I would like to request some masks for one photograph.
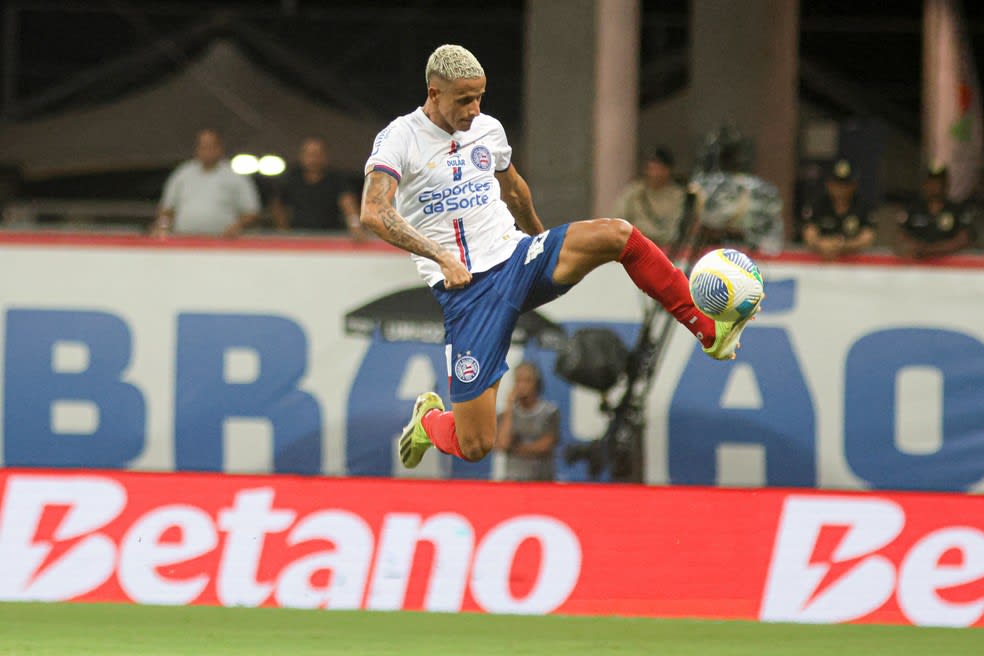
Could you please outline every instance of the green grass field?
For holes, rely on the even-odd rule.
[[[543,617],[318,611],[192,607],[158,607],[100,604],[0,604],[0,656],[165,655],[294,656],[315,655],[375,656],[390,655],[413,656],[556,655],[560,656],[650,654],[657,656],[881,656],[951,656],[984,655],[984,629],[960,630],[878,626],[818,626],[621,618]]]

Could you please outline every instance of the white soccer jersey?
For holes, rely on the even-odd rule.
[[[500,196],[500,188],[494,173],[509,168],[512,151],[500,122],[484,113],[476,117],[469,130],[450,134],[438,127],[418,108],[415,112],[397,118],[378,134],[365,168],[366,174],[377,169],[397,178],[396,209],[419,232],[457,254],[468,270],[474,273],[485,271],[508,259],[524,234],[516,228],[514,219]],[[429,286],[444,280],[438,264],[428,258],[412,255],[419,272]]]

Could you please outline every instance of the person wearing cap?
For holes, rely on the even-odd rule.
[[[973,214],[969,209],[947,199],[948,172],[944,163],[934,162],[926,170],[919,199],[900,214],[895,250],[900,256],[920,259],[945,256],[969,247],[974,242]]]
[[[665,248],[673,239],[682,216],[686,194],[682,186],[675,182],[673,176],[674,157],[671,151],[663,146],[648,152],[644,158],[640,178],[631,182],[625,187],[616,200],[613,214],[625,219],[653,241]]]
[[[871,246],[875,238],[874,225],[868,210],[858,197],[857,191],[858,185],[854,169],[850,161],[841,158],[832,166],[825,183],[825,193],[815,202],[806,204],[802,210],[804,244],[810,249],[829,261],[842,256],[863,251]]]

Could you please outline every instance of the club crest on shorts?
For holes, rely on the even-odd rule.
[[[470,352],[463,356],[459,355],[455,363],[454,368],[455,375],[462,383],[471,383],[478,377],[480,369],[480,365],[476,358],[472,357]]]
[[[479,170],[488,171],[491,167],[491,153],[487,147],[479,145],[472,150],[471,157],[472,162]]]

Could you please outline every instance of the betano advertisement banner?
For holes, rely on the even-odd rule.
[[[0,463],[9,467],[80,467],[141,470],[401,476],[394,441],[418,393],[431,388],[446,396],[447,367],[441,343],[386,342],[377,336],[345,333],[344,315],[386,295],[421,285],[407,256],[378,243],[354,248],[325,240],[153,241],[138,237],[30,237],[7,234],[0,238],[0,412]],[[847,263],[825,264],[801,255],[760,260],[769,294],[760,318],[745,334],[738,362],[722,363],[707,359],[684,330],[677,329],[647,403],[646,478],[654,484],[984,491],[984,258],[953,258],[945,265],[904,266],[894,258],[874,256]],[[570,332],[582,326],[606,326],[633,340],[645,301],[617,264],[606,265],[541,313]],[[509,362],[530,358],[547,371],[545,396],[560,405],[563,444],[600,437],[605,425],[596,394],[564,384],[551,371],[556,353],[535,343],[513,346]],[[431,453],[416,474],[444,478],[489,479],[494,458],[473,465]],[[587,476],[584,463],[568,465],[558,456],[559,478],[576,481]]]
[[[178,605],[274,606],[304,608],[590,614],[752,619],[817,623],[866,622],[950,626],[984,626],[984,497],[936,493],[855,493],[573,484],[522,484],[463,481],[402,481],[390,479],[13,470],[0,474],[0,600],[107,601]]]

